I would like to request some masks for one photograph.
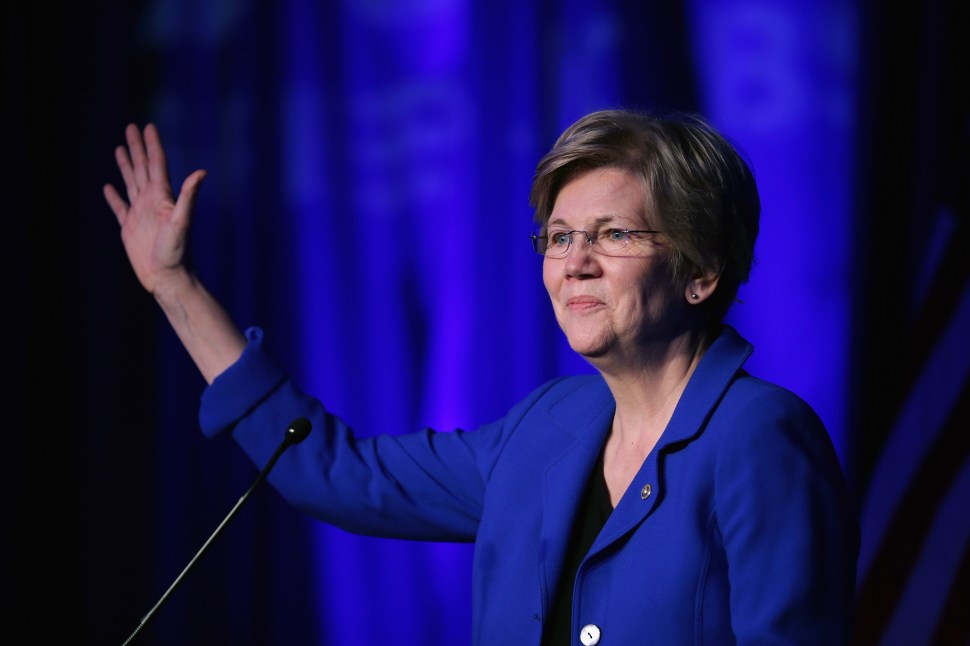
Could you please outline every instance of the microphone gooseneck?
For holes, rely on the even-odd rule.
[[[312,428],[309,419],[301,417],[294,420],[286,429],[283,440],[248,490],[242,495],[228,514],[154,606],[149,610],[129,637],[124,641],[122,646],[127,646],[135,638],[154,616],[188,572],[213,541],[227,525],[250,495],[265,478],[283,453],[288,447],[302,442],[309,434]]]

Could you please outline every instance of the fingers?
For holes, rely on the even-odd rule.
[[[114,213],[119,224],[123,226],[127,217],[128,205],[122,198],[114,187],[107,183],[103,188],[104,196],[109,206]]]
[[[115,158],[125,184],[129,199],[134,200],[137,196],[139,191],[136,182],[131,160],[127,150],[124,146],[118,146],[115,150]]]
[[[142,132],[135,123],[131,123],[126,127],[125,134],[127,146],[118,146],[115,150],[115,158],[125,184],[128,200],[124,200],[117,190],[109,184],[103,187],[104,196],[122,227],[128,216],[131,207],[143,192],[147,191],[152,201],[159,199],[166,203],[172,198],[168,176],[167,161],[159,133],[155,125],[149,122]],[[183,184],[176,206],[181,205],[182,215],[187,216],[193,205],[199,185],[206,175],[205,171],[199,170],[188,177]]]
[[[148,176],[155,181],[160,181],[167,185],[169,181],[168,178],[167,161],[158,131],[154,124],[150,123],[145,127],[144,134],[144,142],[147,148]]]
[[[126,136],[133,173],[134,180],[136,187],[141,187],[148,183],[149,178],[148,171],[148,163],[144,143],[141,132],[135,124],[129,124],[126,129]]]

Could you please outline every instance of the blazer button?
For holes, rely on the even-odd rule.
[[[598,644],[600,640],[601,634],[600,628],[594,624],[588,624],[582,628],[580,632],[580,640],[583,646],[594,646]]]
[[[645,500],[651,495],[652,489],[651,484],[645,484],[642,489],[640,493],[641,499]]]

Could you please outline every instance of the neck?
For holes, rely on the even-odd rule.
[[[710,343],[710,339],[704,334],[686,334],[673,340],[641,348],[636,357],[624,362],[617,362],[600,370],[616,401],[616,412],[614,420],[614,434],[625,440],[634,440],[641,435],[653,436],[655,440],[664,429],[691,376]]]
[[[665,351],[646,353],[639,369],[601,371],[615,399],[616,407],[612,427],[604,448],[604,475],[613,506],[617,504],[643,462],[659,440],[669,422],[690,378],[709,344],[705,338],[699,337],[666,346]]]

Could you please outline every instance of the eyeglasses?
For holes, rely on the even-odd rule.
[[[545,231],[545,235],[531,234],[531,238],[535,251],[542,256],[557,258],[564,257],[568,252],[572,244],[575,234],[581,233],[592,250],[608,256],[619,256],[632,255],[640,249],[639,243],[645,240],[647,236],[661,232],[654,230],[636,230],[608,229],[591,234],[584,230],[569,230],[552,228]]]

